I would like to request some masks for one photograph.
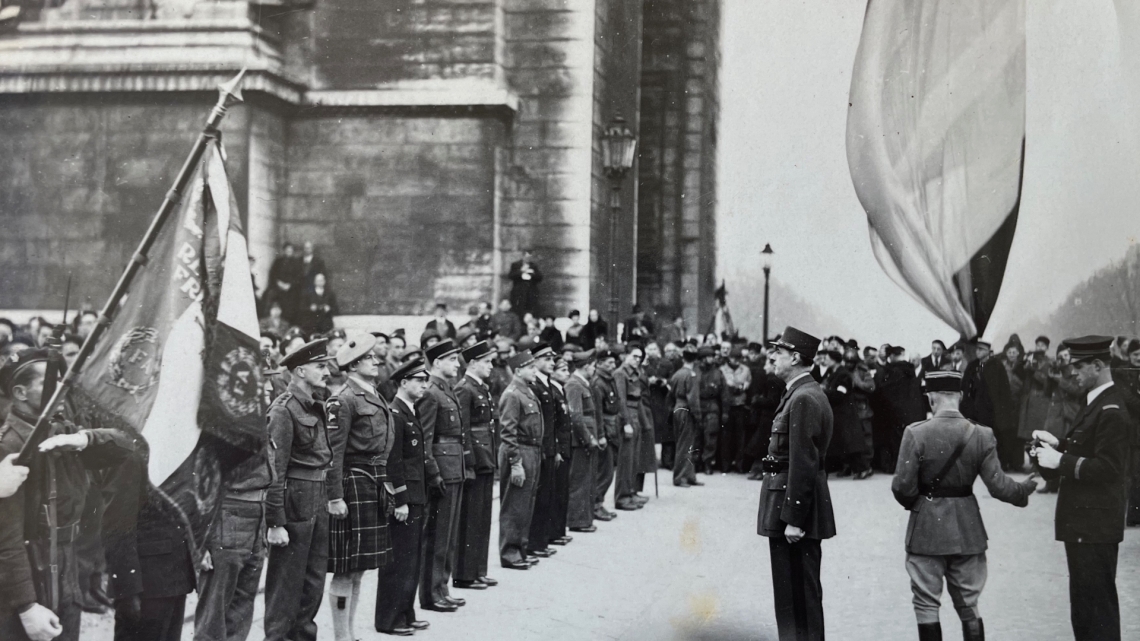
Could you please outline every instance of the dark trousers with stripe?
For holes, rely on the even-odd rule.
[[[1071,609],[1071,620],[1075,641],[1117,641],[1121,640],[1120,623],[1120,613],[1116,582],[1119,543],[1081,543],[1065,542],[1068,565]]]
[[[404,627],[416,620],[415,601],[422,562],[421,550],[426,514],[424,505],[408,505],[409,511],[408,518],[402,523],[396,520],[394,516],[389,518],[389,530],[392,549],[392,561],[378,571],[378,586],[374,621],[376,630],[381,631]]]
[[[456,564],[454,578],[458,581],[473,581],[488,574],[488,561],[491,525],[494,476],[493,472],[484,474],[476,474],[475,478],[464,482],[463,495],[459,518],[459,533]]]
[[[437,601],[441,601],[450,594],[448,583],[453,569],[458,536],[459,512],[462,499],[462,482],[449,482],[444,484],[443,495],[429,497],[423,543],[423,568],[420,587],[420,599],[421,607],[426,607]]]
[[[824,637],[824,617],[822,603],[822,588],[820,578],[821,556],[821,540],[805,538],[792,545],[782,536],[769,537],[775,608],[779,641],[822,641]]]
[[[575,452],[571,450],[554,472],[554,506],[550,532],[551,540],[563,537],[567,535],[570,482],[570,470]]]
[[[555,499],[554,475],[555,469],[555,456],[546,456],[542,457],[538,478],[535,501],[528,539],[528,551],[542,550],[547,548],[551,539],[551,530]]]

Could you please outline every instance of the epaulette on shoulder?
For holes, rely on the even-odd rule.
[[[289,400],[293,399],[292,392],[286,391],[281,394],[272,402],[270,407],[278,406],[282,406],[286,404]]]
[[[1116,404],[1107,404],[1101,407],[1102,411],[1104,410],[1108,410],[1113,409],[1120,410],[1122,409],[1120,405]]]

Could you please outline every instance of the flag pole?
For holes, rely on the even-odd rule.
[[[121,301],[139,271],[148,261],[148,255],[160,232],[180,201],[196,166],[200,161],[210,141],[219,135],[218,129],[229,107],[243,101],[240,85],[247,70],[243,68],[235,77],[218,87],[219,97],[209,116],[190,153],[147,230],[99,314],[97,325],[84,341],[74,361],[43,408],[31,434],[20,451],[17,464],[27,466],[38,447],[48,437],[49,419],[54,410],[63,400],[85,362],[91,355],[97,342],[112,321]]]

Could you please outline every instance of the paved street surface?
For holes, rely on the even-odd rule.
[[[766,539],[754,534],[760,484],[738,476],[703,476],[705,488],[675,489],[661,471],[661,496],[636,513],[624,512],[592,534],[575,534],[573,542],[528,572],[499,569],[494,552],[491,573],[501,584],[486,591],[452,590],[469,602],[457,613],[421,612],[432,628],[414,636],[427,639],[564,640],[776,640]],[[902,544],[907,514],[892,499],[889,476],[878,475],[864,482],[834,478],[831,484],[839,535],[823,544],[824,600],[828,638],[844,641],[916,639]],[[980,605],[990,639],[1035,641],[1072,638],[1068,617],[1067,573],[1062,545],[1053,540],[1054,495],[1033,495],[1029,508],[1017,509],[990,498],[979,481],[976,489],[990,536],[989,580]],[[1140,530],[1131,529],[1121,549],[1118,581],[1125,639],[1140,639]],[[357,617],[357,637],[363,641],[390,638],[371,630],[372,601],[375,597],[375,572],[365,578],[365,598]],[[83,639],[110,640],[111,617],[87,616]],[[945,595],[942,616],[947,640],[961,638],[956,615]],[[333,639],[326,599],[319,621],[321,639]],[[251,641],[263,640],[260,599]],[[184,639],[192,639],[192,624],[186,624]],[[193,596],[186,613],[192,616]]]

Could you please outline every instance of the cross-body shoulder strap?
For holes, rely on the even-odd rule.
[[[963,452],[966,446],[971,438],[974,431],[974,424],[970,422],[962,439],[957,445],[944,465],[934,477],[929,486],[929,492],[935,491],[939,488],[945,477],[953,468]]]

